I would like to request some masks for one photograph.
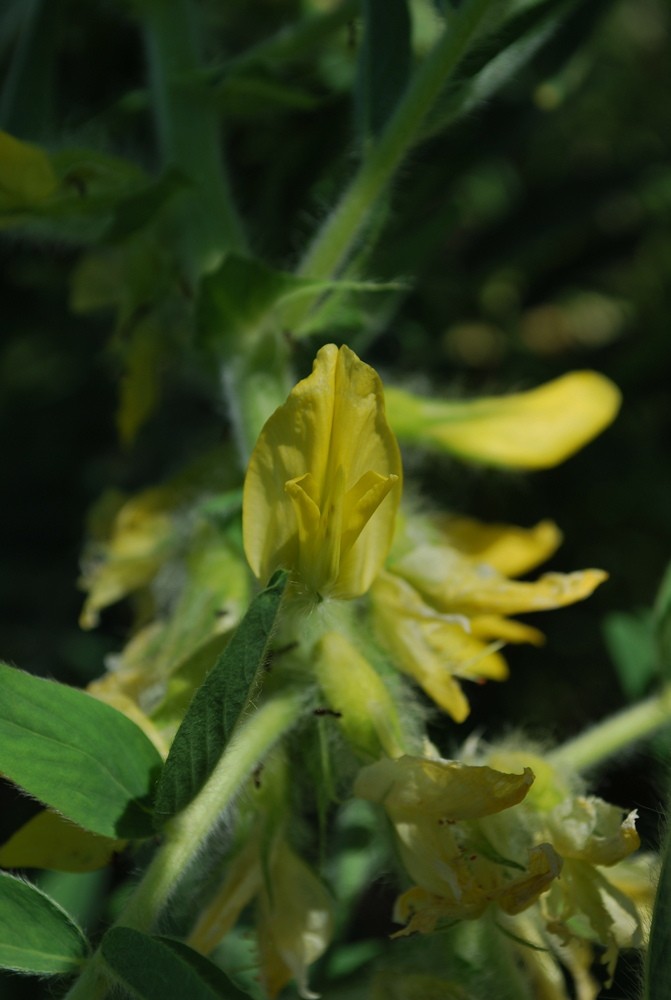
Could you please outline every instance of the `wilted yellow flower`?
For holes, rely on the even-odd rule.
[[[471,460],[498,466],[526,469],[547,468],[561,463],[603,431],[617,415],[621,401],[621,394],[615,385],[603,375],[592,371],[580,371],[570,373],[530,391],[499,397],[482,398],[471,401],[450,401],[418,397],[398,388],[386,388],[389,421],[401,440],[437,447]]]
[[[521,775],[506,774],[487,767],[474,767],[458,762],[405,756],[397,760],[384,759],[362,769],[354,785],[354,795],[383,805],[395,827],[401,857],[408,872],[417,885],[397,899],[394,918],[408,926],[401,933],[431,933],[440,917],[474,919],[482,915],[489,904],[495,902],[506,913],[518,913],[532,905],[561,872],[561,859],[549,844],[539,844],[529,850],[527,868],[513,861],[509,864],[472,832],[473,822],[515,806],[524,799],[534,779],[531,769],[527,767]],[[523,874],[512,878],[507,874],[510,868],[522,869]]]
[[[295,979],[300,996],[309,1000],[318,996],[308,988],[308,967],[322,955],[328,946],[333,932],[333,922],[330,900],[320,882],[308,867],[291,849],[280,832],[270,845],[264,844],[259,826],[245,846],[233,860],[221,890],[202,915],[188,942],[196,950],[208,955],[235,924],[242,910],[256,897],[258,901],[257,938],[260,956],[260,973],[263,986],[272,1000],[291,979]],[[262,858],[264,850],[268,852],[268,886],[264,878]]]
[[[244,546],[251,568],[262,583],[279,567],[291,569],[306,592],[314,597],[352,598],[365,592],[383,564],[392,542],[396,510],[400,499],[402,470],[397,443],[386,419],[382,386],[377,373],[345,346],[326,345],[318,352],[311,375],[296,385],[284,405],[278,408],[265,424],[252,455],[245,480],[243,508]]]
[[[475,757],[493,766],[520,770],[529,763],[540,776],[540,789],[534,787],[521,808],[481,820],[481,830],[498,853],[511,852],[512,846],[526,836],[533,843],[548,841],[564,860],[561,880],[553,882],[539,904],[505,925],[516,936],[548,951],[545,956],[521,954],[531,949],[522,947],[519,952],[542,996],[568,1000],[560,964],[570,971],[580,1000],[594,1000],[600,988],[589,971],[594,959],[592,943],[597,940],[606,950],[602,958],[612,979],[619,947],[640,947],[643,942],[643,929],[637,901],[649,901],[651,893],[650,865],[646,865],[643,880],[634,863],[626,860],[641,844],[635,828],[636,812],[627,813],[595,797],[575,795],[576,776],[557,773],[550,763],[536,753],[503,748]]]
[[[104,493],[89,514],[89,538],[82,561],[83,572],[78,584],[88,594],[80,619],[81,627],[87,629],[96,627],[101,610],[151,582],[160,568],[188,538],[185,527],[194,528],[194,519],[189,508],[200,497],[229,490],[237,485],[234,460],[229,446],[215,448],[197,458],[174,476],[158,486],[148,488],[129,498],[115,491]]]
[[[486,525],[471,519],[440,517],[408,527],[405,538],[395,541],[395,553],[374,583],[370,593],[376,632],[400,669],[413,677],[433,699],[459,723],[469,714],[469,703],[456,678],[478,681],[507,679],[508,667],[498,650],[505,642],[542,644],[545,636],[534,627],[509,619],[507,615],[560,607],[587,598],[608,575],[599,569],[566,574],[550,573],[531,583],[512,580],[508,577],[525,573],[554,552],[561,540],[561,533],[551,521],[540,522],[534,529],[523,529],[506,525]],[[407,538],[410,533],[423,535],[416,545]]]
[[[403,736],[394,701],[378,673],[347,639],[335,632],[324,634],[314,651],[313,660],[316,676],[331,708],[340,715],[339,724],[343,733],[357,754],[366,759],[377,759],[383,751],[393,758],[402,755]]]
[[[0,211],[10,209],[21,209],[40,202],[54,192],[58,186],[59,182],[44,151],[38,147],[21,141],[5,132],[0,131]]]

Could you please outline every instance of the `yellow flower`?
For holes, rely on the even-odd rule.
[[[397,443],[386,419],[382,386],[377,374],[346,347],[327,345],[318,352],[311,375],[299,383],[265,424],[252,455],[245,480],[243,508],[244,546],[251,568],[262,583],[279,567],[291,569],[306,592],[314,597],[352,598],[365,592],[383,564],[392,542],[396,510],[400,499],[402,470]]]
[[[637,904],[649,902],[652,889],[648,864],[644,864],[643,873],[627,858],[641,846],[635,827],[636,812],[628,813],[597,798],[573,794],[578,777],[559,773],[537,753],[503,748],[474,757],[492,766],[519,771],[529,762],[540,777],[541,788],[534,787],[521,808],[481,820],[480,826],[489,843],[502,855],[523,838],[531,838],[532,844],[547,840],[564,860],[561,881],[553,882],[539,904],[503,925],[516,936],[548,951],[545,957],[523,946],[518,952],[542,996],[568,1000],[560,964],[570,971],[580,1000],[594,1000],[600,988],[589,972],[594,959],[592,944],[596,941],[606,949],[602,959],[611,980],[620,947],[642,947],[643,927]]]
[[[242,910],[256,897],[258,901],[257,938],[260,956],[260,971],[262,983],[271,1000],[282,990],[291,979],[295,979],[300,996],[309,1000],[318,996],[309,990],[307,977],[308,967],[322,955],[328,946],[333,932],[331,905],[327,894],[318,879],[288,845],[282,834],[277,834],[270,846],[264,844],[260,824],[233,861],[220,891],[201,917],[188,942],[195,949],[207,955],[234,926]],[[262,858],[264,849],[268,852],[268,884],[264,878]]]
[[[499,397],[483,398],[470,401],[448,401],[422,398],[396,388],[386,389],[390,423],[401,440],[437,447],[471,460],[499,466],[527,469],[547,468],[561,463],[603,431],[616,418],[621,402],[621,393],[609,379],[594,371],[579,371],[570,373],[530,391]]]
[[[43,200],[55,191],[59,183],[45,152],[37,146],[22,142],[5,132],[0,131],[0,210],[17,209],[28,207]]]
[[[546,521],[529,530],[506,525],[485,525],[471,519],[437,517],[423,524],[417,519],[394,541],[394,552],[386,570],[379,574],[370,592],[376,632],[401,670],[413,677],[433,699],[459,723],[470,713],[468,701],[455,677],[476,681],[507,679],[508,667],[498,650],[505,642],[543,644],[544,635],[533,627],[509,619],[506,615],[555,608],[583,600],[608,576],[602,570],[587,570],[570,574],[549,573],[532,583],[514,581],[508,577],[527,572],[554,552],[562,538],[554,523]]]
[[[496,903],[506,913],[518,913],[532,905],[561,872],[561,859],[549,844],[541,844],[528,850],[528,868],[512,861],[508,867],[523,869],[523,874],[511,879],[507,873],[506,862],[473,833],[473,822],[509,809],[524,799],[534,779],[531,769],[526,768],[521,775],[506,774],[487,767],[473,767],[457,762],[406,756],[395,760],[383,759],[361,770],[354,786],[354,795],[383,805],[395,828],[401,857],[409,874],[417,884],[396,900],[395,919],[408,925],[400,934],[415,932],[430,933],[440,918],[474,919],[482,915],[490,903]]]

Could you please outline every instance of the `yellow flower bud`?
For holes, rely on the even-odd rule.
[[[383,564],[391,546],[396,510],[400,499],[402,470],[397,442],[386,420],[382,387],[378,374],[346,347],[326,346],[319,351],[311,374],[293,389],[284,405],[278,408],[265,424],[252,455],[245,480],[243,508],[244,549],[254,574],[264,583],[278,566],[291,569],[306,592],[314,597],[352,598],[365,592]]]
[[[621,393],[609,379],[594,371],[580,371],[570,373],[530,391],[499,397],[483,398],[470,401],[449,401],[422,398],[396,388],[386,388],[389,421],[400,439],[443,449],[470,460],[498,466],[526,469],[547,468],[561,463],[603,431],[616,418],[621,402]]]
[[[377,759],[383,752],[392,757],[402,756],[403,739],[396,706],[381,678],[370,664],[347,640],[337,633],[327,633],[318,644],[314,653],[314,664],[316,676],[331,708],[340,714],[339,725],[346,738],[360,756]]]

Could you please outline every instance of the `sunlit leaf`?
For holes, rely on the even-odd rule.
[[[6,874],[0,872],[0,967],[21,971],[44,974],[74,972],[81,966],[88,952],[88,944],[82,932],[64,911],[36,887]]]
[[[153,790],[162,764],[160,755],[142,731],[121,713],[76,689],[29,675],[0,663],[0,771],[36,797],[86,829],[110,838],[150,836],[152,829],[151,807]]]

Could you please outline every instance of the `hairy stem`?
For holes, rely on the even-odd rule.
[[[217,266],[226,252],[232,249],[244,249],[246,240],[232,198],[223,159],[219,117],[204,85],[184,82],[186,78],[195,76],[200,69],[190,0],[142,0],[141,6],[149,64],[152,97],[160,150],[165,164],[180,168],[193,182],[193,189],[181,198],[177,222],[182,234],[194,277]]]
[[[305,277],[330,278],[338,273],[367,222],[374,204],[401,163],[406,152],[416,140],[424,118],[438,96],[450,72],[454,69],[469,45],[493,0],[467,0],[455,16],[413,79],[380,138],[369,150],[357,174],[309,248],[299,268],[299,273]]]
[[[658,695],[630,707],[608,718],[574,739],[565,743],[548,756],[553,765],[570,767],[578,770],[586,770],[635,741],[651,735],[654,731],[665,725],[671,724],[671,686],[667,686]]]
[[[116,925],[148,931],[216,825],[223,810],[232,802],[242,783],[253,768],[292,725],[300,713],[304,697],[302,693],[293,691],[275,697],[260,708],[248,721],[221,757],[209,780],[194,801],[167,826],[165,843],[158,851],[137,888],[117,921]],[[97,950],[65,1000],[102,1000],[110,986],[110,973]]]

